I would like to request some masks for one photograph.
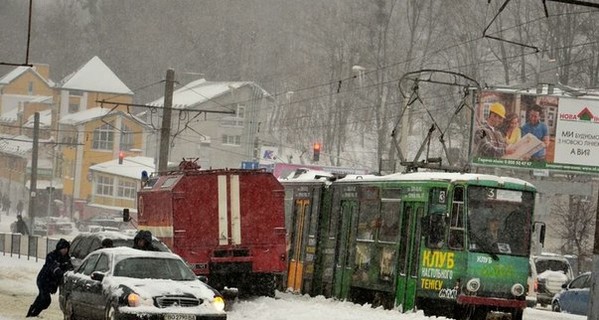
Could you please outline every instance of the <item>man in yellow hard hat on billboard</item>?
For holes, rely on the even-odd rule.
[[[511,145],[507,145],[504,135],[499,129],[505,118],[506,112],[504,105],[500,103],[496,102],[489,105],[489,114],[485,123],[481,125],[479,129],[475,131],[474,139],[475,155],[486,157],[501,158],[504,154],[509,154],[513,152]]]

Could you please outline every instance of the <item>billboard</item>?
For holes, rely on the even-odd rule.
[[[599,100],[573,98],[559,96],[537,95],[500,91],[482,91],[475,109],[471,151],[473,164],[477,165],[513,167],[527,169],[547,169],[551,170],[599,173],[599,104]]]

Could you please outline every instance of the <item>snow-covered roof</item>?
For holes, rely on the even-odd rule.
[[[112,160],[94,165],[89,168],[93,171],[115,175],[140,180],[142,171],[145,171],[149,174],[155,171],[154,159],[149,157],[139,156],[134,157],[123,157],[123,164],[119,164],[117,159]]]
[[[23,136],[0,135],[0,152],[11,154],[19,156],[23,156],[32,150],[33,144],[31,138]]]
[[[59,120],[59,124],[68,125],[77,125],[89,122],[94,120],[99,119],[107,115],[110,111],[109,109],[100,107],[92,108],[78,112],[69,114],[64,116]],[[113,110],[111,114],[119,114],[126,117],[130,118],[136,121],[145,126],[148,124],[139,118],[128,113],[125,113],[119,110]]]
[[[3,103],[2,107],[4,111],[0,117],[0,121],[5,122],[13,122],[18,120],[19,104],[26,103],[44,103],[52,106],[53,101],[53,97],[49,96],[35,96],[15,95],[5,94],[2,98]]]
[[[40,127],[50,127],[52,123],[52,110],[48,109],[39,112],[40,116],[39,123]],[[31,115],[23,126],[23,127],[27,127],[32,128],[34,127],[35,119],[34,121],[35,116]]]
[[[213,99],[226,93],[231,91],[233,89],[237,89],[247,85],[252,86],[260,90],[264,96],[270,96],[266,91],[253,82],[219,82],[207,81],[204,79],[198,79],[200,80],[193,81],[174,91],[173,98],[172,107],[180,109],[188,107],[192,107]],[[164,106],[164,97],[161,98],[153,101],[149,105],[156,106]]]
[[[382,176],[367,175],[361,176],[356,176],[351,179],[345,178],[337,181],[350,181],[360,180],[369,181],[389,181],[393,180],[406,181],[420,181],[424,180],[435,181],[470,181],[487,180],[494,181],[500,184],[509,183],[522,184],[528,187],[535,188],[532,184],[526,181],[520,179],[509,177],[501,177],[492,175],[473,173],[441,172],[416,172],[412,173],[398,173]]]
[[[76,71],[63,79],[60,86],[62,89],[86,91],[112,93],[127,95],[133,95],[133,93],[112,71],[98,56],[95,56]]]
[[[35,66],[33,67],[19,66],[12,70],[1,78],[0,79],[0,85],[5,85],[10,83],[26,72],[31,72],[38,77],[50,87],[54,87],[54,83],[51,79],[46,79],[37,72]]]
[[[290,173],[285,177],[278,178],[281,182],[294,182],[327,181],[332,179],[335,177],[332,173],[324,171],[309,169],[300,169],[302,168],[294,170],[296,171]]]

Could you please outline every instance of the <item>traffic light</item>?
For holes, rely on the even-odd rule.
[[[123,164],[124,152],[122,151],[119,152],[118,160],[118,164]]]
[[[313,161],[315,162],[319,161],[320,155],[320,153],[321,147],[319,143],[314,143],[313,146]]]

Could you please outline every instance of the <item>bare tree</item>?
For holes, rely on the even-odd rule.
[[[592,249],[594,238],[594,231],[596,211],[596,204],[588,196],[568,195],[567,201],[555,201],[551,210],[552,214],[556,221],[551,227],[557,236],[563,241],[560,249],[563,254],[576,254],[578,258],[578,265],[582,266],[584,261],[592,257]]]

